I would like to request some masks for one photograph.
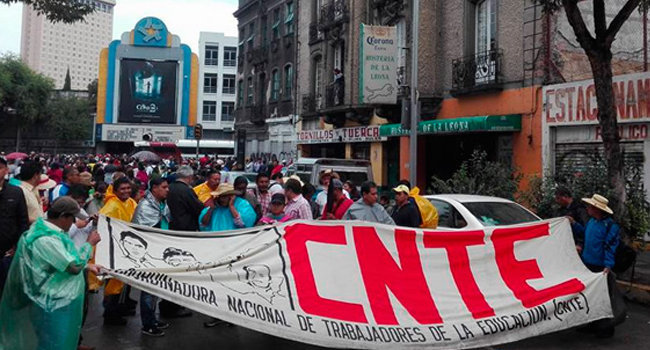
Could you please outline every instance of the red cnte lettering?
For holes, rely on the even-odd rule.
[[[331,244],[346,245],[346,240],[344,226],[315,226],[303,224],[295,224],[285,228],[285,233],[284,237],[291,262],[291,270],[294,278],[298,300],[303,311],[310,314],[346,321],[362,323],[368,323],[362,305],[334,300],[321,297],[318,292],[306,244],[310,241]]]
[[[433,300],[423,273],[420,256],[417,250],[415,231],[395,229],[395,240],[401,267],[398,266],[372,227],[355,227],[353,230],[356,250],[362,276],[369,301],[375,320],[378,324],[391,325],[398,324],[388,293],[388,288],[414,319],[421,324],[433,324],[442,323],[442,319]]]
[[[502,279],[515,296],[515,297],[521,301],[524,307],[531,308],[558,297],[577,293],[582,291],[585,287],[583,283],[574,278],[556,285],[541,290],[537,290],[531,287],[526,280],[544,278],[535,260],[529,260],[521,261],[516,259],[514,249],[515,242],[528,240],[549,235],[549,225],[546,223],[541,225],[512,228],[495,229],[491,237],[494,245],[496,260]]]
[[[467,247],[473,245],[484,245],[484,237],[485,235],[483,231],[471,231],[469,232],[424,232],[424,246],[427,248],[443,248],[446,250],[453,278],[464,302],[470,312],[475,319],[490,317],[495,315],[493,308],[488,304],[485,297],[478,286],[471,270]]]

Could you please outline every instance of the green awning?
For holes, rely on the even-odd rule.
[[[254,40],[254,36],[256,35],[252,34],[251,34],[249,38],[247,40],[248,42],[252,42]]]
[[[423,121],[418,124],[418,132],[421,134],[447,134],[473,132],[502,132],[517,131],[521,130],[521,114],[512,114],[510,115],[496,115],[458,118]],[[401,124],[387,124],[380,127],[380,136],[404,136],[409,135],[410,130],[401,128]]]
[[[272,30],[273,29],[279,28],[277,27],[279,26],[281,21],[280,20],[279,18],[272,26]]]

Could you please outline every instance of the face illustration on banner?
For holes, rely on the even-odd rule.
[[[132,262],[136,268],[149,267],[155,267],[151,260],[155,260],[147,252],[148,242],[132,231],[121,231],[120,236],[119,246],[121,249],[124,257]]]
[[[170,247],[165,249],[162,257],[165,262],[170,265],[174,267],[190,265],[196,263],[197,261],[193,254],[190,252],[178,248]]]
[[[235,274],[239,283],[227,284],[220,282],[223,286],[231,290],[240,294],[253,294],[260,297],[272,305],[276,297],[287,298],[286,293],[283,291],[284,277],[274,277],[269,266],[264,264],[256,264],[246,265],[240,268],[233,269],[232,264],[228,266],[228,270]]]

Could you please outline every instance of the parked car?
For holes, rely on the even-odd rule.
[[[360,186],[365,181],[373,181],[373,176],[371,163],[367,160],[336,159],[330,158],[300,158],[288,167],[287,176],[294,175],[298,175],[303,182],[308,182],[317,187],[319,184],[319,176],[322,171],[330,169],[337,173],[343,181],[351,180],[356,186]]]
[[[248,189],[256,189],[256,181],[257,173],[234,171],[225,172],[221,172],[221,183],[227,183],[234,184],[235,179],[240,176],[246,177],[248,181]]]
[[[498,197],[458,194],[442,194],[438,195],[428,195],[424,196],[435,206],[438,212],[439,220],[438,227],[448,229],[482,229],[486,227],[518,224],[523,223],[541,220],[538,216],[522,206],[512,201]]]

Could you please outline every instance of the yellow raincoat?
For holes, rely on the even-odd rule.
[[[105,199],[105,205],[100,209],[99,214],[112,218],[128,222],[130,222],[137,206],[137,202],[131,198],[127,199],[126,201],[122,201],[113,193],[107,193]],[[116,279],[109,279],[104,289],[104,295],[111,295],[120,294],[123,287],[123,283]]]

